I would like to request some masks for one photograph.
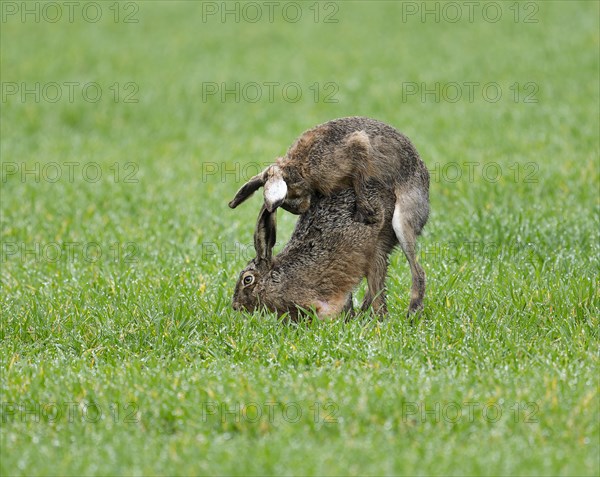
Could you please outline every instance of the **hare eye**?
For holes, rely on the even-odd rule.
[[[254,283],[254,276],[252,275],[247,275],[243,278],[243,282],[244,286],[248,286]]]

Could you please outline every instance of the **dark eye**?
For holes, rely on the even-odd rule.
[[[243,282],[244,286],[248,286],[254,283],[254,276],[252,275],[247,275],[243,278]]]

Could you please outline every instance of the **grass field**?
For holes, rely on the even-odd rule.
[[[600,471],[598,371],[599,261],[599,5],[596,1],[500,2],[294,2],[267,3],[175,2],[24,3],[3,1],[1,6],[1,301],[1,475],[282,475],[598,475]],[[411,278],[405,258],[395,251],[388,274],[389,317],[381,323],[361,315],[355,321],[284,325],[274,316],[236,314],[229,305],[238,273],[253,255],[252,235],[261,196],[232,211],[226,205],[242,182],[283,152],[303,130],[330,119],[350,115],[372,116],[396,126],[414,141],[431,173],[431,218],[420,241],[419,259],[429,278],[424,313],[414,326],[405,320]],[[278,250],[291,234],[296,218],[280,211]]]

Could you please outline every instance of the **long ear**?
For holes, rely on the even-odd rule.
[[[272,250],[276,241],[276,211],[270,213],[263,204],[260,210],[254,236],[254,244],[257,257],[259,260],[263,260],[270,262],[272,258]]]
[[[269,212],[273,212],[278,207],[283,204],[287,196],[287,185],[283,177],[281,169],[278,165],[273,165],[269,176],[264,185],[264,193],[265,205]]]
[[[268,168],[264,170],[264,171],[253,177],[245,184],[241,187],[232,200],[228,204],[230,208],[236,208],[239,204],[243,202],[248,198],[259,188],[265,184],[267,173]]]

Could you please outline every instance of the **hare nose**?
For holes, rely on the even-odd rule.
[[[233,302],[232,306],[234,310],[239,311],[240,307],[239,303],[237,302]]]

